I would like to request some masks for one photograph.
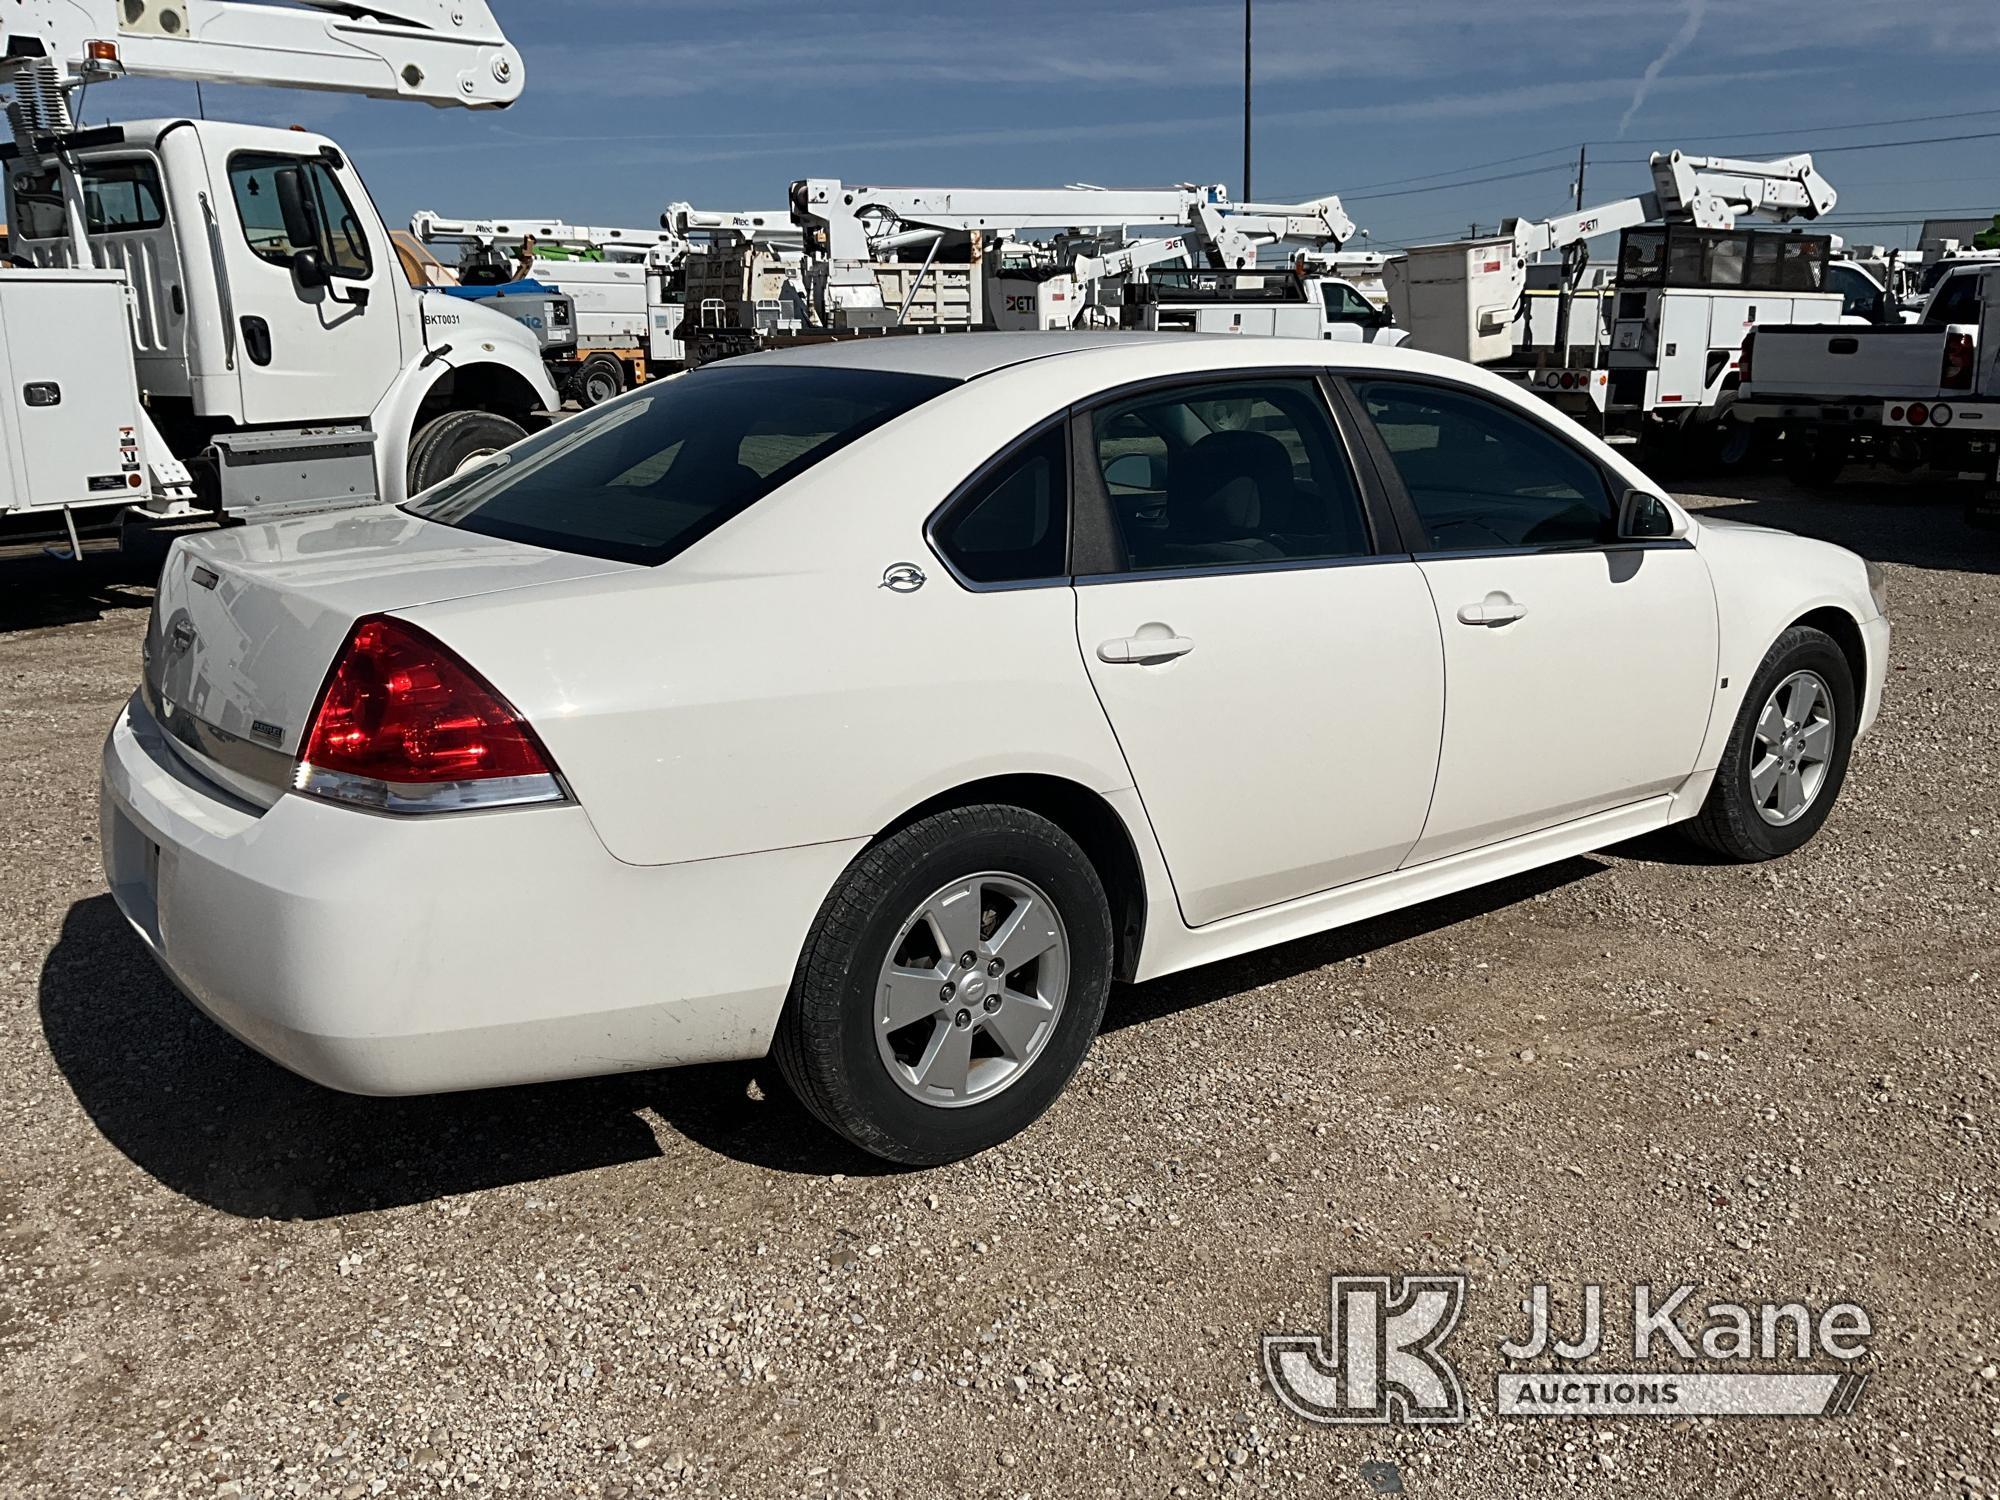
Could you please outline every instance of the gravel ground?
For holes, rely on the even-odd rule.
[[[1954,506],[1861,486],[1818,500],[1763,478],[1695,504],[1840,540],[1888,564],[1899,638],[1887,709],[1825,834],[1798,857],[1762,868],[1716,868],[1671,838],[1647,840],[1403,914],[1121,993],[1087,1070],[1044,1122],[1001,1150],[945,1170],[888,1174],[816,1130],[761,1064],[451,1098],[383,1103],[331,1095],[256,1058],[195,1015],[153,969],[103,892],[96,845],[96,746],[134,677],[147,596],[96,561],[77,574],[19,565],[0,591],[0,1491],[9,1496],[734,1495],[1435,1494],[1993,1494],[2000,1491],[2000,1059],[1989,1008],[1999,972],[2000,537],[1966,530]],[[1599,1282],[1698,1283],[1708,1298],[1856,1300],[1874,1317],[1867,1392],[1842,1420],[1495,1421],[1496,1349],[1528,1284]],[[1260,1333],[1323,1327],[1329,1271],[1459,1269],[1472,1281],[1455,1351],[1478,1410],[1460,1429],[1314,1428],[1282,1409],[1257,1374]]]

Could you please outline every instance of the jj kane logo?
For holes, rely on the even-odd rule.
[[[1573,1337],[1556,1328],[1553,1290],[1539,1282],[1519,1304],[1526,1328],[1496,1346],[1504,1365],[1495,1376],[1495,1410],[1500,1417],[1711,1416],[1840,1416],[1853,1409],[1868,1376],[1847,1367],[1864,1357],[1873,1327],[1865,1310],[1850,1302],[1833,1303],[1816,1313],[1802,1301],[1694,1304],[1695,1285],[1685,1284],[1663,1291],[1643,1282],[1632,1287],[1629,1306],[1631,1368],[1599,1369],[1593,1364],[1608,1350],[1604,1287],[1582,1285]],[[1430,1425],[1464,1422],[1468,1409],[1458,1369],[1443,1350],[1464,1310],[1467,1286],[1464,1275],[1350,1275],[1331,1276],[1327,1332],[1266,1335],[1261,1343],[1265,1374],[1281,1403],[1313,1422]],[[1729,1367],[1750,1360],[1781,1364],[1830,1359],[1835,1368],[1749,1370]],[[1522,1368],[1547,1356],[1562,1362],[1554,1369]],[[1646,1362],[1669,1359],[1698,1368],[1659,1368]]]

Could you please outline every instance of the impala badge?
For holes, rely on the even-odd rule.
[[[921,589],[927,580],[921,568],[910,562],[899,562],[889,566],[884,572],[880,586],[897,593],[908,594]]]

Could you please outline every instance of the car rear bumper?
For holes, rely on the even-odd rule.
[[[765,1055],[805,936],[824,896],[861,843],[854,841],[666,866],[630,866],[609,855],[580,807],[556,806],[414,818],[379,815],[288,794],[267,810],[238,801],[186,768],[138,697],[121,713],[103,749],[101,825],[106,874],[119,907],[176,985],[205,1013],[251,1047],[307,1078],[352,1093],[395,1095],[449,1091]]]

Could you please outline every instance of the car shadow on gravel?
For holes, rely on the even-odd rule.
[[[813,1175],[873,1175],[898,1170],[851,1147],[817,1124],[794,1100],[768,1061],[662,1070],[546,1085],[407,1099],[362,1098],[324,1089],[259,1056],[206,1019],[166,981],[106,894],[73,905],[40,977],[40,1014],[49,1051],[89,1118],[113,1146],[169,1189],[233,1216],[313,1220],[399,1207],[663,1156],[650,1115],[693,1145],[762,1169]],[[1105,1022],[1107,1032],[1139,1025],[1395,945],[1589,878],[1607,866],[1582,856],[1464,893],[1238,958],[1114,991]]]
[[[1876,561],[1932,569],[2000,573],[2000,532],[1971,525],[1963,514],[1974,488],[1945,481],[1896,476],[1885,470],[1863,470],[1829,489],[1805,487],[1773,473],[1724,478],[1691,477],[1675,484],[1699,514],[1761,525],[1828,540]]]
[[[698,1146],[778,1171],[864,1175],[888,1168],[825,1132],[797,1105],[767,1063],[715,1065],[528,1087],[406,1099],[360,1098],[322,1088],[262,1058],[203,1017],[161,974],[107,894],[73,905],[41,974],[39,1014],[51,1054],[89,1118],[111,1144],[166,1187],[225,1213],[250,1218],[317,1219],[398,1207],[663,1156],[649,1113]]]
[[[157,575],[115,553],[86,553],[81,563],[34,555],[0,556],[0,635],[92,621],[129,610],[149,610],[152,600],[152,585]]]
[[[1257,988],[1288,980],[1320,968],[1354,960],[1591,878],[1610,866],[1591,856],[1579,856],[1499,881],[1239,957],[1114,990],[1102,1029],[1110,1032],[1148,1023]]]

